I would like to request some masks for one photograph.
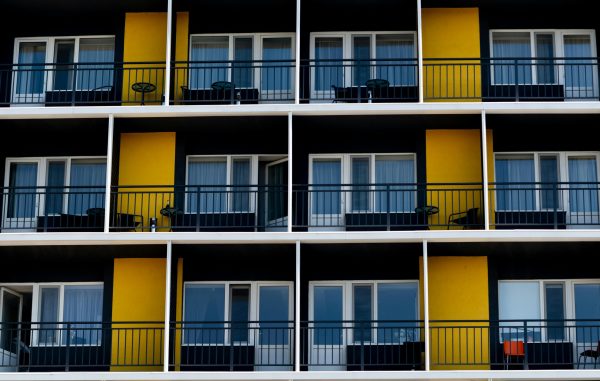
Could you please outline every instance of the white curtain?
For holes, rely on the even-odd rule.
[[[538,282],[522,281],[523,282],[505,281],[499,281],[499,320],[537,320],[541,319],[540,304],[540,287]],[[500,335],[503,340],[524,340],[524,322],[501,322]],[[541,333],[539,328],[535,328],[536,323],[528,322],[528,341],[539,341],[541,337]]]
[[[387,158],[381,157],[376,159],[375,166],[375,180],[377,184],[377,189],[375,203],[375,210],[379,212],[410,212],[414,211],[416,202],[414,163],[414,159]],[[400,184],[412,184],[410,185],[398,185]]]
[[[106,163],[83,160],[73,160],[71,164],[70,177],[70,185],[68,203],[68,213],[81,215],[86,214],[88,209],[93,208],[104,208],[104,201],[106,178]]]
[[[574,213],[598,213],[598,187],[597,166],[596,159],[592,158],[574,158],[572,157],[568,159],[569,178],[569,182],[574,183],[581,183],[579,184],[570,184],[569,201],[570,199],[570,211]]]
[[[493,40],[492,44],[493,54],[493,71],[495,84],[532,84],[532,74],[531,59],[522,59],[514,60],[517,58],[531,58],[531,45],[530,34],[527,32],[504,32],[500,33],[498,32],[493,34]]]
[[[81,39],[79,47],[79,62],[83,65],[79,65],[77,71],[77,90],[91,90],[108,86],[113,86],[114,70],[114,53],[115,49],[114,42],[114,38],[96,38],[94,39]]]
[[[382,79],[387,79],[391,85],[398,86],[416,86],[417,70],[415,56],[415,51],[414,40],[412,36],[400,35],[377,35],[376,42],[376,56],[377,62],[376,77]]]
[[[185,286],[185,292],[184,321],[186,322],[184,333],[184,343],[193,344],[224,343],[224,325],[225,317],[224,313],[225,305],[225,285],[203,284],[191,284]]]
[[[227,194],[225,185],[227,184],[227,163],[226,159],[219,159],[206,159],[194,161],[190,161],[188,168],[188,208],[193,213],[221,213],[227,211]]]
[[[80,322],[89,323],[102,323],[103,289],[102,285],[75,285],[73,286],[64,286],[64,306],[63,321],[66,323],[76,323]],[[68,331],[66,325],[63,325],[62,341],[65,345],[68,338],[71,345],[82,345],[86,344],[99,345],[102,337],[102,328],[101,324],[72,324]]]
[[[9,201],[7,215],[8,218],[34,218],[37,212],[35,208],[36,203],[37,183],[37,163],[10,163]]]
[[[526,211],[535,209],[535,193],[534,189],[535,185],[534,162],[533,157],[529,158],[497,158],[495,164],[495,168],[497,196],[496,201],[498,211]]]
[[[291,38],[264,38],[263,43],[261,78],[261,90],[289,91],[291,89],[292,75],[293,70],[291,66],[292,53]],[[284,61],[282,62],[267,62],[269,61]]]
[[[19,44],[19,52],[18,63],[23,66],[17,67],[17,77],[16,94],[41,94],[44,90],[44,81],[45,77],[44,66],[39,64],[45,64],[46,52],[46,42],[23,42]]]
[[[228,77],[229,63],[228,65],[229,53],[229,37],[225,36],[217,37],[192,37],[191,50],[190,79],[189,87],[193,89],[207,89],[211,87],[211,84],[217,81],[226,81]],[[215,62],[205,62],[207,61],[217,61]]]
[[[341,213],[341,162],[339,159],[314,160],[312,171],[312,208],[313,214],[326,214],[337,215]]]
[[[330,91],[332,85],[339,86],[344,86],[343,49],[343,42],[342,38],[315,38],[315,45],[315,90],[320,91]]]
[[[594,72],[596,69],[595,60],[584,59],[592,56],[591,40],[589,36],[579,35],[564,36],[565,66],[565,82],[567,89],[567,96],[573,98],[585,98],[594,96]]]

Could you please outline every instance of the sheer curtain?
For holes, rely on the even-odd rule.
[[[594,90],[594,75],[595,67],[594,60],[584,59],[587,57],[592,57],[591,38],[586,35],[569,35],[564,37],[565,67],[565,84],[567,88],[567,96],[571,98],[584,98],[597,96],[597,90]]]
[[[65,161],[52,161],[48,163],[47,182],[47,187],[45,203],[45,211],[46,215],[59,214],[63,212],[63,203],[65,188],[64,189],[65,181]]]
[[[227,195],[225,186],[227,183],[227,162],[225,158],[215,158],[213,159],[199,159],[189,162],[188,169],[188,201],[187,203],[189,211],[193,213],[221,213],[227,211]]]
[[[512,158],[497,158],[495,168],[497,196],[496,202],[498,211],[526,211],[535,209],[535,198],[534,183],[535,179],[534,168],[534,161],[533,157],[516,157]]]
[[[377,61],[376,74],[376,78],[387,79],[391,85],[398,86],[416,86],[417,71],[415,53],[414,39],[412,35],[377,35],[376,40],[376,55]]]
[[[70,177],[70,187],[68,201],[68,213],[81,215],[86,214],[88,209],[93,208],[104,208],[104,201],[106,178],[106,163],[89,160],[73,160],[71,164]]]
[[[493,48],[493,71],[495,84],[532,84],[531,52],[531,45],[530,34],[527,32],[497,32],[493,34],[492,50]],[[515,58],[529,58],[527,59],[519,59],[515,68]]]
[[[337,215],[341,213],[341,162],[339,159],[313,160],[312,178],[312,206],[313,214],[322,214]]]
[[[232,159],[232,179],[231,183],[234,187],[231,188],[232,200],[232,208],[234,212],[249,212],[253,193],[251,192],[249,187],[245,187],[245,185],[250,185],[251,180],[250,171],[250,159]]]
[[[568,159],[569,181],[573,183],[581,183],[579,184],[570,184],[569,200],[570,204],[570,211],[574,213],[599,213],[598,205],[598,187],[597,166],[596,159],[592,158],[574,158],[572,157]]]
[[[500,281],[498,290],[499,306],[499,320],[537,320],[541,319],[540,294],[540,286],[538,281]],[[524,340],[524,335],[523,322],[501,322],[500,334],[501,340]],[[540,323],[529,322],[528,326],[533,326],[527,330],[528,342],[539,341],[541,338],[541,329],[533,327]]]
[[[414,211],[416,204],[416,189],[414,183],[415,179],[414,166],[414,160],[401,158],[387,157],[378,157],[375,163],[375,178],[378,190],[376,193],[375,206],[376,211],[381,212],[410,212]],[[411,184],[409,185],[398,185],[400,184]],[[392,184],[386,186],[385,184]]]
[[[103,285],[76,285],[70,286],[68,285],[64,287],[64,306],[63,321],[67,323],[75,323],[79,322],[90,323],[102,323]],[[62,343],[65,344],[68,337],[71,345],[81,345],[86,344],[99,345],[101,340],[102,332],[102,328],[101,324],[72,324],[70,330],[66,330],[66,326],[63,327]]]
[[[184,343],[189,344],[215,344],[224,343],[224,334],[225,308],[225,286],[216,284],[189,284],[185,286],[185,294],[184,319],[185,323],[184,338]]]
[[[79,62],[83,65],[79,65],[77,71],[77,90],[91,90],[108,86],[113,86],[114,70],[114,53],[115,49],[114,38],[97,38],[93,39],[81,39],[79,47]]]
[[[292,73],[291,62],[289,62],[292,58],[292,47],[291,38],[263,38],[263,44],[261,78],[261,90],[291,91]],[[282,62],[267,62],[269,61],[284,61]]]
[[[51,323],[49,324],[41,324],[39,328],[38,339],[38,344],[48,345],[57,344],[58,334],[57,327],[59,326],[55,323],[59,321],[59,297],[60,287],[40,287],[40,296],[41,300],[40,305],[39,321],[43,323]]]
[[[18,63],[23,66],[17,67],[17,78],[16,93],[20,95],[29,94],[41,94],[44,90],[44,83],[45,73],[43,65],[46,58],[46,42],[23,42],[19,44],[19,50]]]
[[[9,201],[8,205],[7,218],[34,218],[37,212],[35,207],[36,203],[37,183],[37,171],[38,167],[36,163],[11,163],[10,168],[9,195]]]
[[[229,66],[227,62],[229,57],[229,37],[225,36],[213,37],[198,37],[192,37],[191,49],[190,82],[189,87],[193,89],[209,89],[212,83],[219,81],[227,81]],[[217,61],[215,62],[205,62],[207,61]]]
[[[315,45],[315,90],[320,91],[330,91],[332,85],[340,87],[344,85],[343,48],[343,39],[341,38],[315,38]]]
[[[537,34],[535,39],[536,43],[536,65],[537,83],[542,84],[552,84],[557,82],[557,78],[555,72],[555,68],[554,39],[553,34],[541,34]]]

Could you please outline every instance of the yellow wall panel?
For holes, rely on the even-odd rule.
[[[143,225],[148,226],[150,217],[156,217],[158,226],[169,226],[169,219],[160,215],[160,210],[168,204],[173,205],[174,198],[172,185],[174,184],[176,132],[157,132],[155,133],[122,133],[120,138],[119,177],[120,192],[117,202],[118,213],[134,214],[142,219]],[[153,185],[165,185],[170,187],[148,187]],[[126,186],[144,186],[135,188],[126,188]]]
[[[161,370],[163,337],[164,333],[161,329],[164,325],[165,291],[166,260],[162,258],[119,258],[114,260],[114,271],[112,321],[118,323],[113,323],[111,369],[120,371],[129,370]],[[144,324],[128,324],[124,322],[157,322]]]
[[[428,189],[427,205],[439,206],[440,212],[430,217],[430,222],[437,223],[443,225],[447,223],[451,213],[465,212],[472,208],[479,208],[479,222],[483,225],[483,214],[481,209],[483,194],[482,195],[481,139],[480,130],[476,129],[466,130],[440,130],[426,130],[426,168]],[[443,185],[454,183],[477,183],[480,185]],[[492,139],[492,134],[488,134],[488,150],[491,145]],[[450,228],[462,229],[462,226],[457,225]],[[488,153],[488,169],[490,163]]]
[[[487,257],[429,257],[428,268],[429,272],[429,308],[430,320],[489,320],[488,274]],[[466,324],[456,323],[441,323],[431,322],[431,364],[446,364],[431,367],[435,369],[490,369],[486,366],[467,366],[458,364],[473,363],[489,363],[489,333],[483,323],[469,323],[470,329],[464,328]],[[463,328],[454,328],[462,325]]]
[[[424,8],[422,14],[423,36],[423,44],[425,99],[430,99],[442,100],[450,98],[454,101],[477,101],[481,95],[481,72],[478,60],[443,60],[450,59],[480,58],[479,12],[477,8]]]
[[[187,69],[188,65],[187,62],[189,58],[189,12],[178,12],[176,20],[176,45],[175,58],[176,62],[174,66],[175,77],[174,78],[176,99],[181,99],[182,95],[182,91],[181,87],[187,85]]]
[[[137,82],[148,82],[157,86],[155,91],[145,95],[145,102],[155,104],[160,103],[163,94],[164,72],[166,53],[166,42],[167,14],[162,12],[150,12],[148,13],[126,13],[125,23],[123,59],[125,63],[136,63],[124,65],[123,84],[123,99],[141,101],[141,95],[132,91],[130,86]],[[150,62],[157,62],[157,64],[147,64]]]

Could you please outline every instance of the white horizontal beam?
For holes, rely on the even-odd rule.
[[[0,119],[26,119],[107,118],[111,113],[116,118],[180,117],[237,116],[285,116],[291,112],[295,115],[368,115],[446,114],[480,114],[483,110],[488,114],[586,114],[600,113],[600,102],[568,102],[560,103],[538,102],[427,102],[423,103],[367,103],[361,104],[339,103],[231,105],[195,105],[161,106],[87,106],[65,107],[18,107],[0,108]]]
[[[503,242],[600,242],[600,230],[492,230],[488,231],[458,230],[433,230],[425,231],[338,232],[172,232],[89,233],[0,233],[0,246],[70,245],[119,245],[142,244],[166,244],[169,240],[174,244],[286,244],[295,244],[295,242],[332,244],[339,243],[421,243],[425,241],[432,243]]]
[[[378,381],[409,380],[533,380],[600,380],[600,370],[540,370],[480,371],[458,370],[456,371],[395,371],[337,372],[331,371],[325,372],[196,372],[91,372],[39,373],[35,372],[19,373],[0,373],[0,381],[122,381],[256,381],[310,381],[314,380],[349,381],[367,380]]]

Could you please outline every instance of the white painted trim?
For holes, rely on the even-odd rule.
[[[108,121],[107,147],[106,168],[105,200],[104,204],[105,208],[104,229],[105,234],[110,232],[110,226],[111,206],[111,193],[112,171],[113,146],[114,128],[114,116],[109,114]]]
[[[481,140],[482,172],[483,194],[483,205],[484,227],[485,231],[490,230],[490,217],[489,192],[488,158],[487,141],[487,122],[486,113],[484,109],[481,114]]]
[[[294,325],[295,329],[294,336],[294,372],[301,372],[300,362],[301,360],[301,336],[300,332],[301,316],[301,250],[301,246],[300,241],[296,241],[295,246],[295,279],[294,315]]]
[[[300,103],[300,89],[301,59],[300,60],[301,54],[300,46],[301,36],[301,0],[296,0],[296,27],[295,32],[296,36],[295,55],[295,79],[294,77],[295,85],[295,97],[294,95],[296,105]]]
[[[423,73],[424,75],[423,66],[423,61],[422,22],[422,0],[417,0],[417,48],[418,70],[418,79],[419,103],[424,103],[424,84]]]
[[[166,61],[164,79],[164,100],[163,105],[169,108],[170,104],[170,100],[171,72],[171,58],[172,36],[172,32],[173,0],[168,0],[167,5],[167,19],[166,42],[166,54],[165,59]]]
[[[288,115],[288,178],[287,191],[288,195],[287,210],[287,232],[292,234],[292,230],[294,220],[293,209],[293,116],[291,112]]]
[[[172,242],[168,240],[166,247],[166,266],[165,289],[165,313],[164,318],[163,359],[163,372],[169,372],[170,336],[171,327],[170,324],[171,298],[171,281],[172,259]]]
[[[428,243],[425,239],[422,244],[423,278],[424,318],[424,324],[425,336],[424,340],[425,346],[425,371],[431,371],[430,356],[430,326],[429,303],[429,299],[428,256]]]

